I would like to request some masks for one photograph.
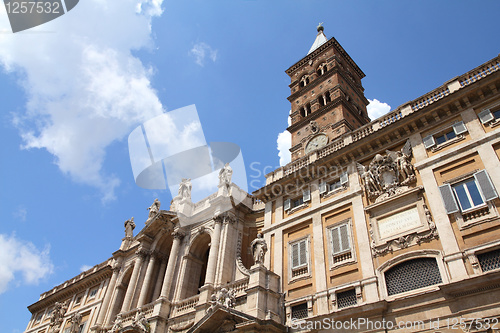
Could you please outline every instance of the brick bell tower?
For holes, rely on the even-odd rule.
[[[291,124],[287,129],[291,134],[292,138],[291,155],[293,161],[321,148],[345,133],[358,128],[369,122],[366,106],[368,102],[364,95],[364,89],[361,83],[361,79],[366,76],[335,38],[327,39],[322,24],[317,27],[318,33],[314,42],[307,55],[285,71],[291,77],[291,95],[287,98],[291,103]]]

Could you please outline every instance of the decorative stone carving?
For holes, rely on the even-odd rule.
[[[67,308],[67,307],[66,303],[62,303],[56,302],[53,310],[50,317],[49,332],[49,333],[53,333],[58,332],[63,321],[63,318],[66,312]]]
[[[185,236],[185,232],[183,230],[179,229],[178,229],[173,232],[172,233],[172,237],[173,235],[174,239],[178,239],[182,240]]]
[[[268,249],[267,244],[263,237],[263,233],[257,233],[257,238],[252,241],[250,245],[250,246],[255,264],[262,265],[263,265],[264,261],[264,256]]]
[[[410,141],[408,140],[400,151],[395,152],[387,150],[385,156],[377,154],[370,163],[368,168],[358,163],[357,164],[358,171],[362,179],[366,195],[377,202],[382,201],[390,197],[404,192],[409,189],[407,185],[416,182],[415,170],[410,161],[412,150]]]
[[[183,331],[188,329],[193,326],[194,322],[194,320],[193,320],[186,322],[182,322],[172,326],[169,329],[169,331],[174,332]]]
[[[226,163],[219,173],[219,187],[224,186],[228,186],[231,184],[232,174],[233,173],[232,169],[229,164],[230,163]]]
[[[136,314],[135,318],[132,324],[132,326],[138,330],[140,332],[145,333],[149,333],[150,331],[150,326],[147,319],[145,318],[145,314],[139,309]]]
[[[240,232],[238,235],[238,237],[236,251],[236,262],[237,266],[241,273],[242,273],[247,276],[251,275],[250,274],[249,270],[244,266],[242,260],[241,256],[242,240],[242,236]]]
[[[405,236],[401,236],[386,243],[378,247],[376,244],[373,228],[370,222],[370,235],[372,239],[371,247],[374,255],[375,256],[385,255],[387,253],[391,253],[396,250],[406,248],[412,245],[419,244],[423,242],[426,242],[438,237],[436,226],[432,219],[431,213],[424,203],[423,206],[425,213],[426,221],[428,225],[428,229],[425,233],[418,232],[414,232]]]
[[[73,314],[70,319],[71,324],[70,326],[69,333],[78,333],[82,318],[81,314],[78,312],[77,312]]]
[[[227,212],[225,212],[214,216],[214,218],[213,218],[215,223],[222,223],[226,224],[231,223],[235,223],[236,221],[236,219],[231,215]]]
[[[236,303],[235,293],[233,289],[231,289],[221,288],[220,290],[213,293],[209,302],[210,306],[207,310],[207,313],[212,311],[214,310],[216,306],[221,306],[227,308],[234,308],[234,307]]]
[[[149,220],[156,216],[157,213],[159,212],[161,203],[160,202],[158,199],[159,198],[156,198],[153,203],[147,210],[149,210],[149,214],[148,219]]]
[[[125,229],[125,237],[128,238],[132,238],[133,236],[133,230],[134,230],[136,226],[134,222],[134,217],[131,217],[129,220],[125,221],[124,225]]]
[[[192,188],[191,179],[189,179],[183,178],[179,186],[178,195],[172,200],[177,201],[191,201],[191,192]]]
[[[122,314],[120,313],[118,313],[116,317],[110,330],[107,331],[107,333],[116,333],[122,329],[123,328],[122,321]]]
[[[318,124],[314,121],[310,121],[310,124],[311,132],[315,134],[316,133],[318,132],[319,128]]]

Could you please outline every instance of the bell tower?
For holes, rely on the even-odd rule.
[[[346,133],[362,126],[370,121],[366,107],[368,102],[364,95],[364,89],[360,81],[365,75],[362,71],[342,47],[335,38],[326,39],[322,23],[317,28],[318,33],[314,42],[306,56],[286,70],[291,79],[291,94],[288,98],[291,104],[291,124],[287,130],[291,133],[292,141],[291,151],[292,161],[307,155],[313,151],[317,150]]]

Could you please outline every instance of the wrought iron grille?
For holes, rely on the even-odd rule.
[[[500,249],[497,249],[492,251],[477,255],[477,258],[483,272],[489,271],[495,269],[500,268]]]
[[[390,269],[385,273],[385,277],[388,295],[392,295],[437,284],[442,282],[442,280],[436,260],[433,258],[417,258],[419,259],[408,260]]]
[[[337,306],[339,309],[358,304],[357,303],[357,299],[355,289],[351,289],[343,292],[340,292],[336,294],[337,300]]]
[[[291,307],[291,313],[292,319],[303,319],[308,317],[308,308],[307,303],[303,303],[301,304],[295,305]]]

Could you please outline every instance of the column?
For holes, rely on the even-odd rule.
[[[131,278],[129,282],[124,300],[121,310],[121,312],[127,311],[130,310],[130,307],[132,300],[133,295],[135,290],[135,286],[137,282],[138,277],[141,270],[142,263],[145,258],[145,252],[141,250],[140,250],[136,252],[137,257],[134,264],[134,267]]]
[[[101,304],[100,309],[100,310],[96,323],[97,326],[101,326],[104,320],[105,316],[108,311],[108,306],[115,289],[115,285],[120,271],[120,267],[118,262],[117,261],[113,267],[113,273],[107,288],[105,296]]]
[[[138,302],[137,307],[140,307],[145,304],[149,289],[152,275],[156,257],[156,253],[151,253],[149,262],[147,268],[144,280],[140,293],[139,301]]]
[[[171,234],[174,238],[168,261],[167,267],[164,278],[160,296],[168,299],[169,293],[170,293],[173,276],[178,254],[181,241],[184,236],[184,234],[180,229]]]
[[[156,284],[153,293],[153,300],[155,300],[159,298],[162,286],[168,258],[162,256],[161,261],[160,267],[158,273]]]
[[[209,254],[205,284],[213,285],[214,284],[217,262],[217,258],[219,250],[221,229],[222,222],[225,217],[224,215],[220,215],[214,218],[214,229],[213,236],[211,240],[211,245]]]

